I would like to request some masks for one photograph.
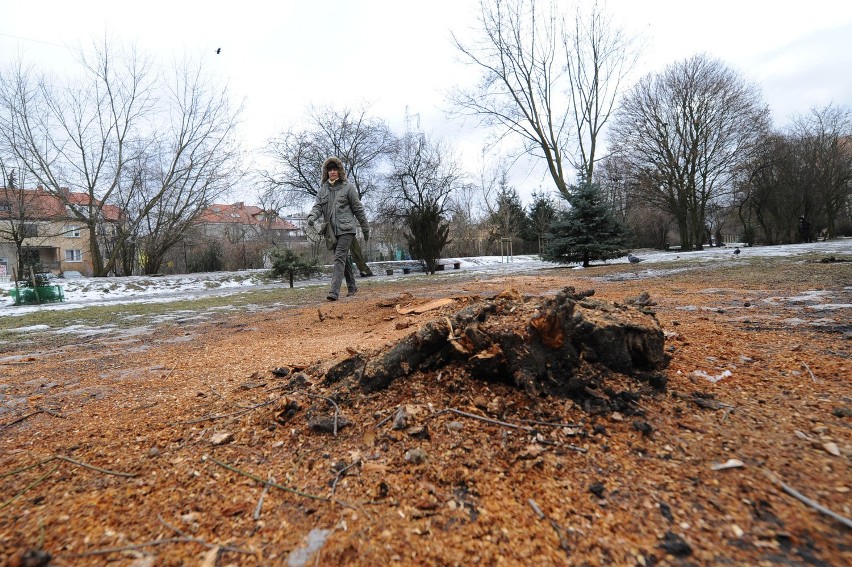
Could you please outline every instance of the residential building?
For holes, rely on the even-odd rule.
[[[90,201],[89,194],[63,189],[60,197],[39,187],[35,189],[0,189],[0,275],[12,276],[12,270],[21,267],[27,271],[31,266],[34,270],[61,273],[68,270],[77,271],[85,275],[92,275],[93,267],[90,255],[90,232],[88,226],[80,218],[78,214],[87,212]],[[119,207],[104,204],[100,209],[102,214],[97,230],[104,239],[113,236],[122,217]],[[15,245],[20,241],[20,249]]]
[[[287,240],[292,240],[298,236],[299,230],[294,224],[280,217],[276,213],[267,211],[252,205],[247,205],[243,202],[238,202],[231,204],[214,204],[208,207],[195,221],[201,235],[224,240],[233,244],[237,243],[262,241],[274,244],[280,244]]]

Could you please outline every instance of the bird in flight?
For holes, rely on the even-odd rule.
[[[216,54],[220,54],[221,52],[221,48],[217,48],[216,50]]]

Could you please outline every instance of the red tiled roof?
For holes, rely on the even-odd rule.
[[[27,219],[36,220],[47,220],[73,218],[66,210],[64,201],[57,196],[41,188],[33,189],[12,190],[0,188],[0,202],[8,201],[12,207],[12,213],[0,212],[0,217],[19,216],[16,209],[22,205],[25,209],[25,215]],[[85,206],[90,203],[90,196],[86,193],[69,191],[65,194],[68,204]],[[104,204],[101,208],[105,220],[116,221],[120,219],[122,215],[121,209],[115,205]],[[99,201],[95,200],[95,204],[99,204]]]
[[[235,203],[233,204],[214,204],[210,206],[198,217],[197,222],[201,224],[237,224],[255,226],[259,225],[272,230],[283,230],[294,231],[298,228],[290,222],[277,217],[270,221],[266,218],[267,212],[257,206]]]

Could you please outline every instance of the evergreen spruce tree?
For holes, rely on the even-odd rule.
[[[409,232],[404,235],[407,241],[411,257],[422,262],[425,266],[426,271],[431,274],[435,274],[435,267],[444,247],[448,244],[449,225],[441,220],[440,209],[436,203],[428,203],[422,207],[411,209],[407,221]]]
[[[271,260],[272,266],[269,275],[274,278],[280,278],[285,276],[289,279],[289,288],[294,288],[294,277],[297,276],[308,278],[321,273],[321,269],[316,258],[310,259],[289,249],[274,249],[271,254]]]
[[[545,259],[562,263],[582,262],[583,267],[588,267],[591,260],[605,260],[623,256],[630,240],[630,233],[626,226],[619,221],[601,197],[596,185],[583,180],[579,185],[572,187],[569,202],[571,207],[568,211],[559,213],[551,225],[551,229],[548,234],[549,242],[544,254]]]

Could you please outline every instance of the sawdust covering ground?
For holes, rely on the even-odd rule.
[[[148,336],[57,337],[49,348],[21,347],[1,355],[5,399],[25,399],[26,408],[0,418],[0,564],[22,564],[52,555],[52,565],[453,565],[852,564],[852,530],[843,522],[852,516],[852,409],[850,339],[852,263],[801,263],[699,271],[649,279],[637,278],[629,265],[576,271],[565,269],[493,279],[437,276],[394,283],[363,279],[359,295],[330,304],[318,298],[313,305],[238,315],[226,314],[158,326]],[[643,393],[632,413],[589,414],[571,400],[530,396],[506,385],[465,380],[449,372],[417,373],[383,390],[334,407],[317,383],[294,384],[293,375],[306,368],[393,344],[426,322],[453,313],[466,303],[512,289],[526,296],[549,297],[567,285],[596,290],[595,298],[617,302],[649,291],[672,358],[665,393]],[[310,411],[335,415],[336,433],[316,431],[307,425]],[[808,290],[826,291],[840,307],[818,308]],[[787,487],[838,514],[832,517],[784,491]]]

